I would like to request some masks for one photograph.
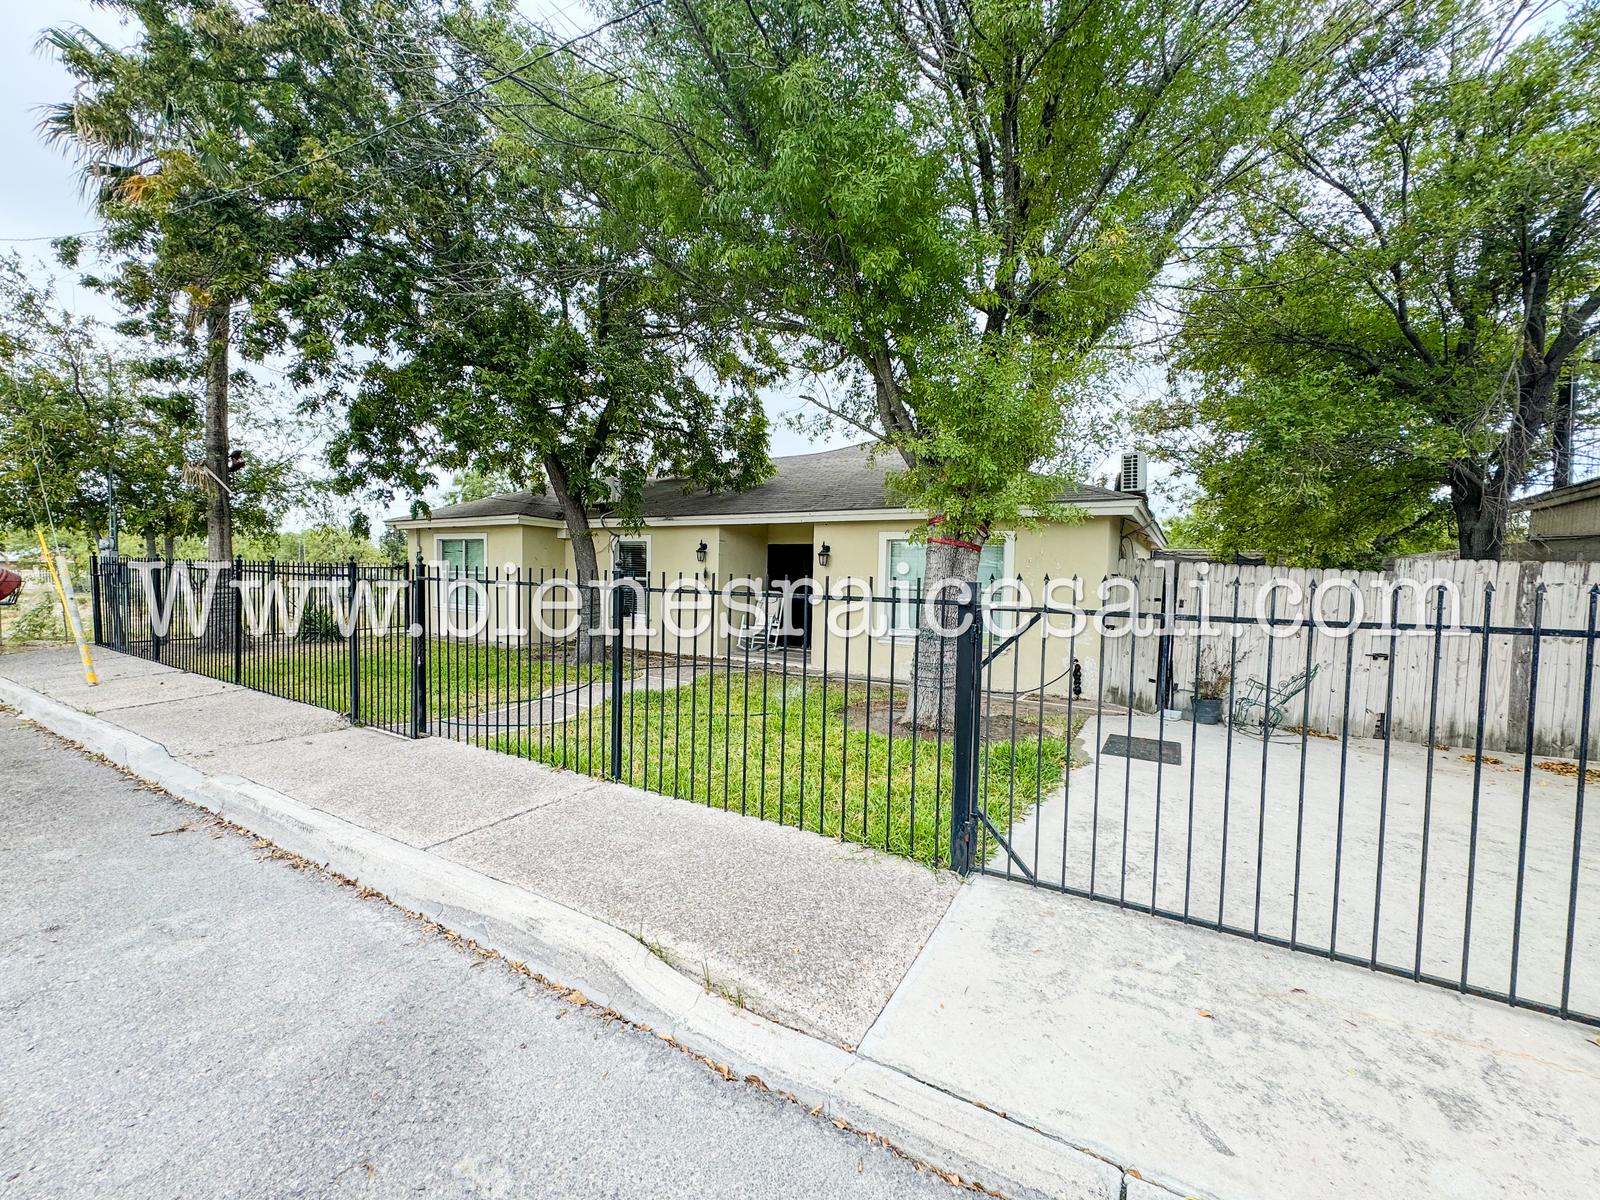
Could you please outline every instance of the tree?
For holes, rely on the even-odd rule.
[[[1065,7],[1037,0],[973,0],[956,8],[937,2],[667,0],[622,17],[615,46],[599,65],[615,75],[620,104],[596,103],[608,92],[525,82],[529,96],[586,119],[584,141],[615,154],[631,186],[601,195],[606,206],[663,232],[667,260],[700,294],[740,309],[798,369],[831,383],[815,400],[832,420],[864,431],[902,460],[894,486],[930,514],[926,578],[975,581],[980,546],[994,524],[1023,522],[1046,507],[1062,482],[1043,469],[1070,453],[1073,413],[1108,333],[1124,323],[1197,214],[1244,164],[1282,102],[1326,49],[1325,6],[1260,0],[1094,0]],[[928,605],[918,653],[922,680],[933,680],[953,646],[934,629],[942,615]],[[930,721],[947,716],[928,683],[907,707]]]
[[[411,62],[430,61],[435,69],[382,84],[395,137],[374,141],[369,154],[341,158],[339,237],[321,256],[302,255],[274,292],[292,316],[302,375],[326,381],[325,402],[345,418],[330,453],[346,487],[423,491],[436,468],[476,471],[512,484],[550,490],[568,527],[580,587],[599,577],[590,512],[601,509],[614,524],[636,521],[645,481],[665,474],[707,488],[751,486],[768,473],[764,415],[734,360],[704,330],[691,347],[670,286],[639,247],[642,232],[594,202],[587,188],[606,172],[569,141],[508,141],[493,116],[503,107],[492,96],[507,74],[458,53],[461,46],[501,45],[514,36],[499,16],[420,27]],[[515,55],[523,74],[569,68],[548,46]]]
[[[1263,548],[1309,564],[1369,565],[1386,554],[1435,547],[1452,531],[1462,558],[1495,559],[1503,552],[1510,502],[1538,471],[1557,425],[1564,388],[1600,329],[1600,5],[1581,4],[1563,22],[1528,32],[1529,6],[1441,3],[1401,8],[1338,60],[1338,70],[1281,134],[1275,155],[1223,227],[1192,286],[1178,341],[1177,367],[1195,381],[1179,402],[1148,414],[1171,455],[1194,468],[1206,493],[1199,508],[1224,545]]]
[[[403,530],[394,528],[386,528],[378,539],[378,548],[383,561],[392,566],[402,567],[408,564],[408,540]]]
[[[91,543],[110,532],[113,506],[123,527],[143,534],[148,548],[158,535],[169,538],[189,531],[199,518],[198,494],[182,480],[186,450],[198,433],[198,416],[191,397],[160,388],[150,359],[130,356],[95,323],[60,310],[49,288],[30,281],[19,258],[0,260],[0,483],[0,525],[34,527],[48,524],[87,535]]]
[[[513,490],[514,485],[508,476],[471,467],[456,473],[450,486],[445,493],[446,504],[457,504],[482,499]]]
[[[359,117],[372,103],[359,92],[370,73],[348,68],[365,54],[382,52],[390,23],[404,24],[405,0],[277,0],[245,8],[230,0],[103,0],[134,25],[138,38],[124,50],[80,28],[51,28],[40,39],[76,81],[73,99],[49,108],[41,126],[46,137],[74,151],[106,228],[99,245],[114,269],[93,282],[144,318],[146,330],[193,352],[204,396],[204,471],[207,482],[207,553],[212,560],[232,558],[233,519],[229,491],[231,364],[235,351],[258,357],[282,334],[275,313],[254,306],[282,261],[319,240],[314,165],[337,148],[319,140],[335,130],[357,140]],[[64,260],[75,264],[81,246],[71,239],[62,246]]]
[[[1153,411],[1147,418],[1170,455],[1195,475],[1200,489],[1184,529],[1219,555],[1259,550],[1292,565],[1376,569],[1387,556],[1440,550],[1451,542],[1450,511],[1439,486],[1439,450],[1378,387],[1348,372],[1315,375],[1308,370],[1296,378],[1252,380],[1222,402],[1204,393]]]

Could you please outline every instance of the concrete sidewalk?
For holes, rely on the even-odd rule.
[[[440,739],[415,742],[349,726],[336,715],[106,653],[99,688],[83,685],[70,652],[0,656],[0,696],[85,744],[123,745],[130,768],[485,942],[513,951],[530,937],[553,978],[599,983],[608,1001],[706,1053],[1009,1193],[1138,1200],[1189,1194],[1226,1200],[1587,1195],[1600,1177],[1600,1046],[1594,1029],[990,878],[972,883],[807,833],[589,779]],[[118,729],[161,743],[146,750]],[[82,721],[90,710],[116,729]]]
[[[1600,1050],[1595,1029],[1234,937],[994,879],[979,879],[964,889],[909,976],[861,1046],[861,1054],[1135,1167],[1147,1181],[1222,1200],[1507,1199],[1595,1195],[1600,1185]]]
[[[857,1044],[897,985],[959,888],[954,876],[805,833],[440,739],[412,740],[353,726],[336,714],[102,650],[97,656],[102,682],[94,689],[83,683],[75,653],[50,651],[0,658],[0,675],[160,743],[179,761],[209,775],[239,776],[360,826],[599,918],[644,942],[685,973],[764,1015],[844,1046]]]

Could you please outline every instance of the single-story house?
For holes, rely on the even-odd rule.
[[[605,509],[591,513],[601,571],[648,578],[655,586],[681,578],[723,583],[738,576],[771,581],[811,579],[825,592],[847,577],[868,580],[879,597],[917,591],[921,583],[924,547],[911,539],[911,531],[925,526],[926,516],[891,497],[885,479],[898,461],[890,453],[855,447],[776,458],[771,479],[743,493],[686,490],[681,480],[657,479],[645,487],[639,527],[627,529]],[[1089,486],[1059,497],[1082,516],[992,534],[982,552],[979,579],[1021,579],[1036,605],[1044,601],[1044,580],[1079,576],[1091,607],[1098,584],[1124,561],[1148,557],[1166,544],[1143,492]],[[388,524],[407,533],[409,556],[446,564],[452,574],[503,576],[509,567],[526,579],[573,574],[570,540],[554,498],[541,493],[517,492],[433,509],[426,518],[396,517]],[[916,621],[912,605],[878,605],[875,675],[896,655],[896,675],[909,660]],[[1037,632],[1016,647],[1023,675],[1039,678]],[[815,661],[826,651],[837,666],[843,645],[817,646],[809,628],[803,636]],[[857,645],[851,669],[860,670],[865,650]]]

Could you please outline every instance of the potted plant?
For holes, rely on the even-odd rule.
[[[1221,721],[1223,703],[1228,694],[1231,678],[1230,672],[1208,651],[1201,651],[1192,703],[1192,718],[1196,724],[1214,725]]]

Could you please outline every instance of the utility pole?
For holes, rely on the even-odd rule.
[[[119,554],[119,528],[114,475],[112,468],[108,466],[106,470],[106,480],[108,515],[108,528],[107,533],[110,552],[114,559]]]

